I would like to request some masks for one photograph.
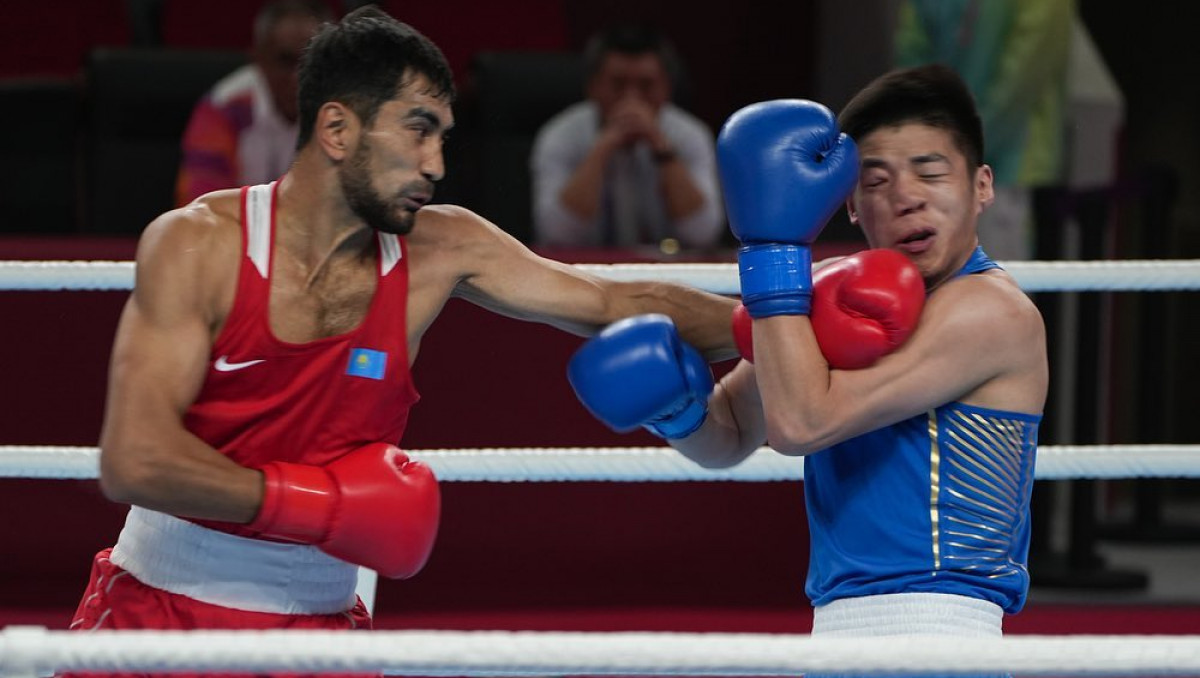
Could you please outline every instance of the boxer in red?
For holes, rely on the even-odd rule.
[[[461,297],[497,312],[587,335],[625,316],[656,311],[672,316],[689,342],[718,359],[736,354],[728,320],[735,301],[679,285],[609,281],[537,256],[494,225],[463,208],[426,205],[444,171],[442,145],[452,121],[453,80],[443,55],[427,38],[369,5],[320,30],[304,53],[299,79],[299,151],[290,172],[272,184],[211,193],[154,221],[140,237],[136,283],[117,330],[101,444],[101,488],[111,500],[134,505],[115,547],[96,555],[91,580],[71,627],[78,629],[151,629],[370,628],[369,615],[354,594],[357,566],[373,568],[390,577],[409,577],[421,570],[438,533],[440,497],[432,471],[397,449],[417,395],[410,372],[423,335],[450,297]]]

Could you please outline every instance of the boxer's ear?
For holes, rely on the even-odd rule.
[[[340,102],[330,101],[322,105],[317,114],[314,129],[314,136],[318,145],[331,160],[339,162],[347,158],[356,144],[361,128],[360,121],[353,111]]]
[[[850,221],[853,224],[858,225],[858,215],[854,199],[854,194],[853,192],[847,197],[845,205]]]
[[[978,214],[992,205],[995,199],[993,170],[989,165],[983,164],[975,170],[974,179],[974,185],[977,202],[977,209],[976,214]]]

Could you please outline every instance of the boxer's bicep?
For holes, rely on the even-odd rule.
[[[181,229],[151,225],[139,246],[136,284],[119,321],[112,354],[101,443],[102,478],[120,485],[131,477],[136,483],[137,470],[154,461],[145,457],[173,454],[179,437],[186,435],[181,419],[199,391],[208,363],[211,339],[202,275],[203,268]]]

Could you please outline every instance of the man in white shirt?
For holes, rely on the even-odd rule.
[[[715,165],[714,139],[711,130],[700,120],[671,103],[674,51],[665,38],[642,26],[619,26],[593,37],[585,52],[587,100],[570,106],[545,124],[535,140],[531,161],[536,244],[546,246],[634,246],[643,244],[702,248],[718,242],[724,224]]]

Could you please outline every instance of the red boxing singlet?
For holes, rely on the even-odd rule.
[[[211,351],[208,375],[196,399],[184,416],[185,428],[238,463],[254,469],[270,461],[323,465],[362,445],[379,441],[400,444],[410,409],[419,398],[410,374],[406,327],[408,276],[405,241],[394,234],[378,233],[378,282],[369,310],[358,327],[346,333],[300,344],[281,341],[270,331],[269,299],[275,226],[275,202],[277,183],[242,188],[243,256],[234,305]],[[210,527],[237,534],[246,534],[240,525],[197,521]]]

